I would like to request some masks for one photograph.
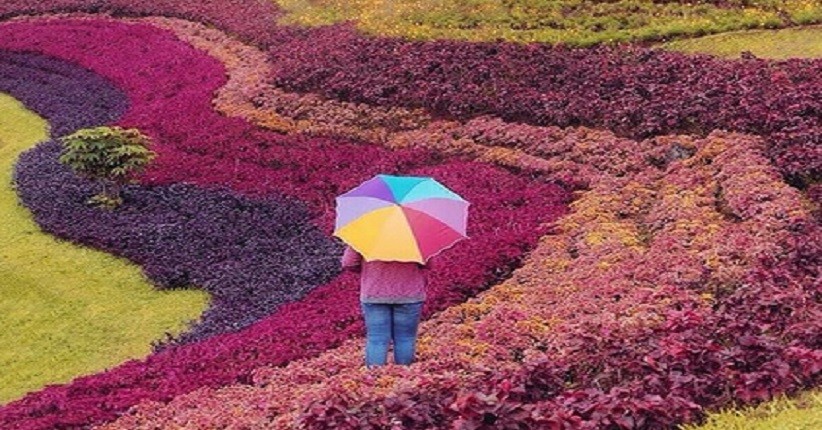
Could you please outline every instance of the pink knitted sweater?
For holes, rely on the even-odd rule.
[[[425,288],[426,284],[425,269],[431,265],[425,266],[417,263],[405,262],[364,261],[363,257],[350,247],[346,247],[341,261],[343,268],[360,269],[361,277],[360,300],[364,303],[393,303],[397,304],[423,302],[425,298]]]

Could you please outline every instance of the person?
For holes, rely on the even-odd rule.
[[[393,342],[394,364],[407,365],[414,361],[419,321],[426,296],[426,271],[432,267],[431,262],[425,265],[413,262],[379,261],[365,261],[362,255],[349,246],[344,251],[341,262],[344,269],[360,272],[360,299],[366,327],[365,363],[369,367],[384,365],[387,360],[389,345]]]

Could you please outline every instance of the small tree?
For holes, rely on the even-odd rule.
[[[88,204],[114,209],[122,203],[120,192],[122,186],[132,181],[135,175],[143,171],[146,165],[157,156],[148,147],[151,143],[150,138],[141,133],[136,129],[125,129],[118,127],[97,127],[95,128],[83,129],[61,138],[63,149],[59,161],[73,169],[79,175],[89,179],[99,181],[102,186],[102,191],[88,200]]]

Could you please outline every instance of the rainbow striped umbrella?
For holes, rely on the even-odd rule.
[[[334,235],[340,238],[363,256],[365,260],[396,261],[425,263],[428,259],[462,239],[467,238],[466,231],[468,202],[432,178],[426,177],[378,175],[350,191],[337,197],[337,209]]]

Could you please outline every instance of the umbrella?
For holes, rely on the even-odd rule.
[[[363,256],[365,260],[398,261],[425,263],[428,259],[466,237],[467,211],[469,203],[434,179],[427,177],[378,175],[337,198],[337,212],[334,235],[340,238]]]

